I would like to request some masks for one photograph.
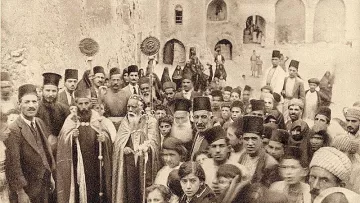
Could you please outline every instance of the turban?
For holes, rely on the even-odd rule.
[[[340,135],[335,137],[332,143],[332,146],[336,148],[341,151],[353,153],[356,153],[359,147],[359,143],[357,143],[355,139],[349,135],[345,134],[344,135]]]
[[[346,117],[350,117],[355,118],[359,120],[360,120],[360,107],[352,107],[348,108],[346,106],[343,110],[344,116]]]
[[[293,105],[299,106],[301,109],[304,109],[304,105],[303,101],[299,99],[294,98],[290,100],[289,107]]]

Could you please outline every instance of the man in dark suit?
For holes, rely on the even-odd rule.
[[[179,92],[175,94],[175,98],[184,98],[192,101],[194,97],[201,96],[201,94],[197,92],[194,91],[194,84],[193,77],[191,73],[186,73],[186,71],[183,75],[182,80],[182,91]]]
[[[58,98],[58,102],[62,103],[68,107],[73,104],[74,104],[74,97],[73,93],[76,88],[77,88],[78,76],[78,70],[74,69],[67,69],[65,70],[64,85],[65,87],[63,91],[59,93]]]
[[[6,175],[10,190],[10,201],[22,203],[26,202],[37,203],[47,203],[49,198],[49,194],[54,187],[54,182],[52,176],[52,172],[54,169],[54,161],[47,138],[51,134],[43,121],[35,116],[39,107],[38,99],[35,85],[26,84],[20,87],[18,92],[19,105],[21,114],[16,121],[9,126],[10,132],[9,137],[5,142],[6,148]]]

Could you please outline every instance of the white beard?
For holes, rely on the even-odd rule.
[[[137,115],[132,114],[134,115],[132,116],[128,115],[129,124],[131,129],[132,130],[136,130],[138,128],[140,119],[141,117]]]
[[[190,121],[189,121],[184,124],[180,125],[175,122],[174,122],[172,127],[171,129],[171,133],[170,135],[181,140],[184,143],[186,143],[192,140],[193,134],[192,126],[191,125]]]

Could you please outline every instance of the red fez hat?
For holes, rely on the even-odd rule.
[[[48,85],[48,84],[56,86],[60,85],[59,84],[59,82],[61,78],[61,75],[54,73],[44,73],[43,76],[44,77],[43,81],[43,85]]]
[[[231,105],[231,108],[236,107],[242,108],[241,109],[243,113],[243,111],[244,105],[242,101],[241,101],[235,100],[237,101],[233,101]]]
[[[66,69],[65,71],[64,80],[66,81],[68,79],[74,79],[78,80],[78,70],[76,69]]]
[[[138,82],[139,86],[141,86],[143,84],[150,84],[150,79],[147,77],[141,77]]]
[[[203,135],[205,136],[205,138],[208,142],[210,144],[216,141],[221,139],[225,139],[226,137],[226,133],[222,127],[220,126],[215,126],[211,128],[206,130]]]
[[[254,99],[250,100],[252,111],[264,110],[265,108],[265,104],[263,100],[259,100]]]
[[[190,112],[191,106],[191,101],[187,99],[183,98],[178,98],[174,100],[175,105],[174,108],[174,112],[179,111],[185,111]]]
[[[249,86],[247,84],[244,88],[244,91],[251,91],[253,89]]]
[[[276,50],[273,50],[272,54],[272,58],[280,58],[280,51]]]
[[[272,133],[270,140],[278,142],[284,145],[287,145],[288,143],[288,142],[290,135],[288,131],[281,129],[275,129],[277,130],[273,130]]]
[[[299,61],[293,60],[292,59],[289,65],[289,67],[293,67],[297,69],[298,69],[299,65]]]
[[[210,112],[212,111],[211,107],[211,103],[209,97],[202,96],[200,97],[195,97],[193,100],[193,112],[203,110],[210,111]]]
[[[103,73],[105,76],[105,72],[103,67],[101,66],[95,66],[93,69],[93,73],[94,75],[98,73]]]
[[[313,83],[317,85],[321,84],[320,83],[319,79],[315,78],[312,78],[308,80],[308,83]]]
[[[37,96],[37,93],[36,86],[31,84],[26,84],[21,86],[20,86],[18,90],[18,100],[22,100],[20,99],[25,95],[29,94],[33,94]]]
[[[263,118],[259,116],[246,115],[244,116],[243,117],[244,122],[243,125],[243,133],[252,133],[256,134],[260,136],[263,134]]]
[[[10,76],[9,72],[1,72],[1,81],[10,81]]]
[[[91,90],[89,89],[82,89],[80,90],[81,89],[77,90],[74,92],[74,97],[77,98],[91,98]]]
[[[119,68],[115,67],[113,68],[111,68],[109,74],[110,77],[113,75],[121,74],[121,72]]]
[[[264,128],[263,132],[264,138],[266,138],[270,139],[272,135],[272,132],[277,129],[278,129],[278,126],[276,124],[272,123],[266,123],[265,125],[264,123]]]
[[[138,66],[136,65],[132,65],[128,66],[128,73],[130,74],[132,72],[138,72]]]
[[[325,106],[321,106],[321,108],[320,106],[315,116],[319,114],[322,115],[326,116],[330,121],[331,119],[331,110],[330,108]]]
[[[182,141],[180,139],[173,137],[170,136],[170,137],[165,138],[162,147],[164,149],[173,150],[179,153],[179,155],[184,156],[186,156],[187,151],[185,147],[183,145]]]
[[[224,89],[224,93],[226,91],[231,92],[233,88],[230,86],[226,86]]]

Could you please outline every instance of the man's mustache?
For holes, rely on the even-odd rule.
[[[320,192],[319,191],[318,189],[312,189],[310,192],[311,195],[318,196]]]
[[[35,111],[37,109],[33,107],[30,107],[26,110],[31,111]]]

